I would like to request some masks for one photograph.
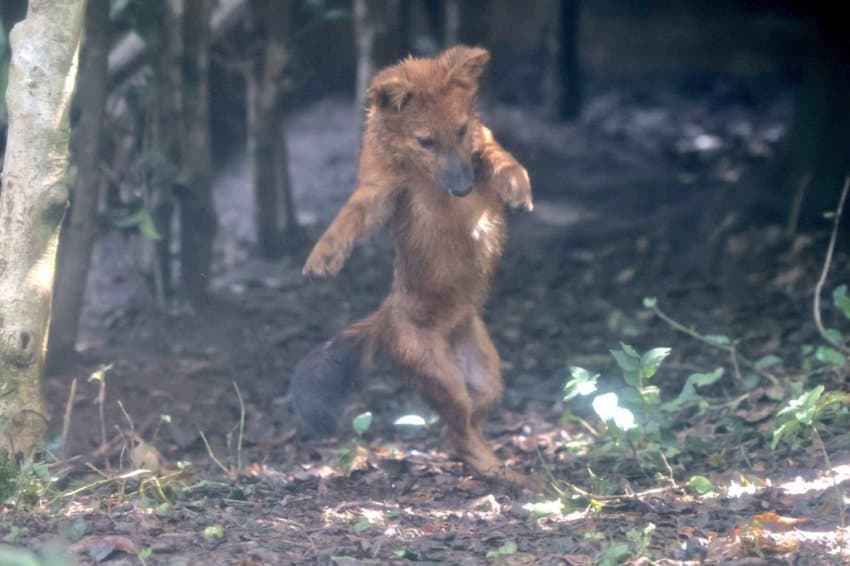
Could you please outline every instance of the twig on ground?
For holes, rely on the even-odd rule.
[[[830,477],[835,493],[839,515],[841,531],[844,532],[846,527],[844,497],[843,490],[837,481],[835,471],[825,445],[816,427],[813,423],[811,427],[815,439],[821,451],[830,474]]]
[[[95,402],[98,406],[98,412],[101,436],[101,448],[108,445],[106,433],[105,415],[104,411],[106,395],[106,374],[113,366],[113,364],[102,365],[99,369],[92,373],[88,380],[89,382],[97,380],[99,389]],[[106,466],[109,470],[109,463],[107,458]]]
[[[803,201],[807,190],[812,180],[812,175],[809,172],[801,177],[794,196],[786,227],[785,234],[789,239],[796,235]]]
[[[66,404],[63,420],[63,425],[61,434],[61,438],[59,454],[63,459],[66,458],[66,445],[72,417],[74,401],[76,394],[78,379],[74,378],[71,383],[68,398]]]
[[[841,217],[843,210],[847,194],[850,187],[850,176],[847,176],[839,200],[837,207],[833,214],[833,223],[832,230],[828,247],[820,277],[815,287],[813,302],[813,312],[815,324],[822,338],[832,346],[840,350],[846,354],[850,354],[850,348],[835,340],[829,335],[822,322],[820,303],[822,291],[826,281],[831,264]]]
[[[232,470],[230,469],[221,462],[215,454],[204,433],[204,432],[199,430],[199,433],[206,448],[208,455],[213,462],[218,467],[229,477],[233,476]]]
[[[244,437],[245,419],[246,415],[244,401],[237,383],[233,380],[233,385],[239,402],[240,410],[239,432],[237,442],[237,473],[243,469],[243,445]]]
[[[690,327],[684,325],[671,317],[661,310],[656,303],[651,306],[653,313],[675,330],[691,337],[714,348],[722,350],[726,352],[730,355],[735,376],[740,382],[743,378],[740,369],[740,363],[759,375],[766,378],[775,385],[779,384],[777,378],[771,373],[757,367],[755,362],[743,355],[738,351],[735,343],[726,344],[713,340]]]

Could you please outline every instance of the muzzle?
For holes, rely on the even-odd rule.
[[[438,184],[443,191],[451,195],[459,197],[463,197],[467,195],[472,191],[473,185],[473,174],[471,166],[464,161],[457,153],[454,152],[441,155],[438,160],[439,173],[437,180]]]

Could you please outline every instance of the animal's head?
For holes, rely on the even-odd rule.
[[[410,58],[383,70],[375,76],[367,93],[367,104],[369,125],[381,140],[392,146],[394,157],[403,167],[413,169],[432,178],[437,187],[448,194],[461,197],[469,194],[473,186],[473,130],[476,123],[476,97],[480,77],[489,59],[489,54],[484,48],[456,46],[433,58]]]

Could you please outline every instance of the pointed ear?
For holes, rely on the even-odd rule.
[[[367,108],[373,108],[381,110],[391,110],[399,113],[409,101],[412,96],[412,88],[408,80],[404,77],[394,72],[389,73],[381,72],[376,75],[366,93]]]
[[[486,49],[479,47],[470,47],[459,45],[444,51],[438,58],[447,71],[448,77],[448,82],[455,82],[469,88],[477,88],[478,81],[490,59],[490,54]]]

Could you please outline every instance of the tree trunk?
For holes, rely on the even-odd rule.
[[[2,0],[0,3],[0,20],[2,23],[4,35],[6,40],[0,50],[0,73],[4,72],[2,67],[3,61],[6,61],[10,53],[9,38],[9,34],[13,26],[24,18],[27,6],[27,0]],[[2,156],[5,145],[5,131],[7,120],[5,104],[0,100],[0,164],[2,164]]]
[[[180,234],[181,286],[184,297],[196,303],[205,297],[210,279],[213,247],[217,224],[212,191],[212,162],[210,128],[209,74],[210,22],[213,0],[195,0],[186,3],[183,18],[183,61],[184,173],[186,185],[179,195],[180,209]]]
[[[107,90],[107,59],[109,47],[109,0],[88,0],[85,25],[85,39],[82,47],[77,98],[80,112],[79,120],[73,131],[72,143],[77,173],[71,197],[70,219],[62,229],[54,290],[53,309],[47,358],[48,371],[60,368],[74,353],[86,282],[96,230],[96,219],[100,184],[101,133]]]
[[[42,393],[42,380],[56,256],[60,227],[68,201],[69,190],[68,165],[69,114],[77,69],[77,60],[82,34],[85,0],[31,0],[26,19],[12,30],[11,39],[13,54],[6,98],[9,115],[9,132],[0,198],[0,390],[0,447],[13,452],[27,451],[43,443],[47,419]]]
[[[824,8],[820,16],[817,42],[812,52],[805,57],[803,83],[797,95],[794,123],[790,134],[790,174],[785,174],[787,195],[793,195],[803,182],[807,187],[802,204],[802,220],[806,223],[820,222],[822,213],[833,208],[845,178],[850,172],[850,80],[847,71],[850,66],[850,41],[843,27],[843,21],[837,7]],[[844,223],[846,229],[850,224]]]
[[[461,19],[461,7],[460,0],[444,0],[443,27],[443,43],[444,47],[449,47],[459,43]]]
[[[254,25],[261,30],[265,39],[263,48],[252,64],[247,77],[248,148],[255,202],[255,214],[258,244],[261,254],[266,257],[274,257],[285,251],[287,241],[292,239],[298,233],[291,192],[286,143],[283,129],[285,114],[284,96],[286,91],[284,74],[290,63],[291,54],[286,44],[291,32],[292,20],[291,1],[274,7],[269,0],[254,0],[251,5]]]
[[[365,94],[372,77],[381,67],[395,62],[401,54],[401,44],[399,38],[393,36],[394,28],[398,27],[400,6],[398,0],[353,0],[354,32],[357,52],[356,93],[356,106],[359,112],[364,108]],[[405,41],[409,38],[400,38]],[[405,24],[408,18],[404,18]]]
[[[573,120],[580,116],[583,96],[583,88],[579,57],[579,30],[580,0],[558,0],[556,9],[557,13],[549,35],[547,50],[549,54],[549,63],[544,86],[547,109],[552,117],[558,120]]]
[[[157,116],[152,150],[161,151],[166,161],[151,181],[153,185],[150,206],[156,226],[161,238],[155,242],[154,267],[155,293],[161,307],[173,289],[172,266],[172,224],[174,212],[174,197],[183,187],[179,186],[183,157],[184,144],[182,138],[182,79],[180,66],[182,50],[182,31],[174,0],[166,0],[157,29],[153,47],[153,58],[157,106]]]

